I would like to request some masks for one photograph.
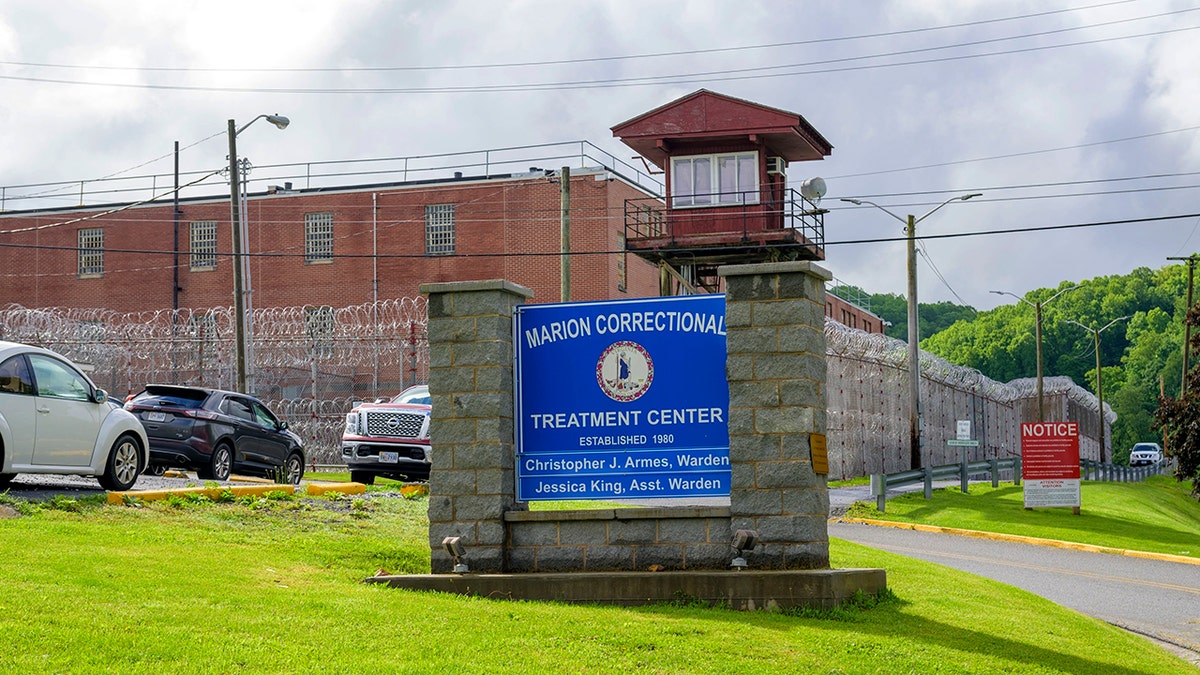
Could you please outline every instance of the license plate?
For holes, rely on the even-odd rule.
[[[379,461],[385,463],[397,463],[399,458],[398,452],[392,451],[383,451],[379,453]]]
[[[147,417],[148,421],[155,422],[162,422],[166,420],[166,414],[162,412],[150,412]]]

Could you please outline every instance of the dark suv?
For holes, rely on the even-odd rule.
[[[164,468],[175,467],[195,470],[201,479],[227,480],[232,472],[275,478],[281,470],[289,483],[299,484],[304,472],[305,458],[300,439],[261,402],[255,397],[235,392],[177,385],[149,384],[145,390],[127,400],[124,408],[138,417],[145,429],[150,445],[150,473],[160,473]]]

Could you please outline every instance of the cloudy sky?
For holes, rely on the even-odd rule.
[[[294,0],[284,3],[162,0],[1,0],[0,5],[0,183],[9,209],[26,207],[25,194],[62,195],[56,182],[172,173],[174,143],[179,142],[181,172],[219,170],[227,160],[226,120],[279,112],[293,121],[283,133],[262,122],[238,136],[239,152],[257,165],[407,157],[584,140],[629,162],[633,152],[612,138],[610,127],[702,87],[801,114],[835,146],[829,159],[789,166],[791,182],[819,175],[828,183],[825,264],[839,280],[876,292],[905,293],[903,224],[882,210],[843,203],[840,198],[868,199],[896,214],[921,216],[956,195],[982,191],[983,197],[949,204],[921,222],[920,300],[962,302],[983,309],[1014,301],[989,290],[1023,294],[1032,289],[1163,264],[1200,248],[1200,0],[985,2],[963,0],[754,2],[629,0],[511,1]]]

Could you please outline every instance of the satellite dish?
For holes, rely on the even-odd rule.
[[[813,177],[803,181],[800,188],[800,192],[803,197],[813,203],[818,203],[828,190],[825,181],[819,177]]]

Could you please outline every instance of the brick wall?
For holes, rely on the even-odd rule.
[[[487,278],[505,278],[533,290],[535,303],[560,300],[560,185],[555,174],[368,188],[344,188],[252,195],[246,207],[254,307],[313,305],[350,306],[372,301],[375,273],[371,259],[378,252],[378,298],[416,297],[420,284]],[[61,224],[102,213],[98,210],[75,209],[0,214],[0,231],[13,246],[0,248],[0,304],[16,303],[28,307],[101,307],[123,313],[171,308],[175,244],[171,203],[141,206],[80,222]],[[617,291],[617,234],[623,230],[623,200],[645,194],[604,172],[576,172],[572,177],[572,300],[657,296],[657,269],[635,256],[627,255],[628,291]],[[227,195],[181,202],[179,224],[179,305],[187,309],[232,305],[230,208]],[[455,204],[455,256],[425,255],[425,205]],[[305,263],[305,213],[333,213],[334,261]],[[218,261],[216,270],[192,271],[189,267],[189,223],[216,220]],[[83,228],[104,229],[104,274],[97,278],[78,279],[77,231]]]

